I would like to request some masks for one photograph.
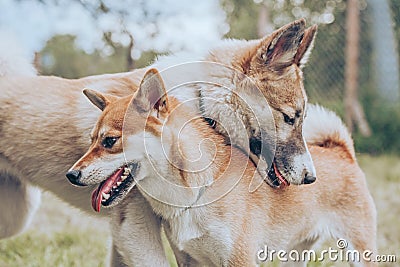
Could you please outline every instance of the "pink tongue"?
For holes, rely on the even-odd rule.
[[[113,174],[104,182],[96,189],[93,191],[92,196],[92,205],[93,209],[97,212],[100,212],[101,205],[102,199],[102,192],[107,193],[111,190],[113,185],[116,184],[117,180],[120,179],[121,176],[124,171],[124,168],[122,168],[118,170]]]
[[[286,180],[286,179],[283,178],[278,169],[277,169],[275,164],[273,164],[274,170],[277,177],[280,181],[281,183],[280,188],[282,188],[286,187],[290,185]]]

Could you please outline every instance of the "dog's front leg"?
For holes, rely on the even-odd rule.
[[[138,190],[134,188],[127,197],[112,210],[112,215],[111,228],[113,241],[113,254],[111,260],[111,267],[130,266],[158,266],[156,267],[170,266],[165,254],[161,238],[161,221],[153,212],[151,207]]]
[[[179,267],[187,267],[204,266],[202,265],[194,259],[188,254],[183,251],[181,251],[171,242],[170,241],[170,246],[173,252],[174,252],[175,258]],[[170,239],[169,237],[170,235],[167,228],[164,227],[165,232],[168,239]]]
[[[11,169],[5,160],[0,156],[0,239],[11,237],[20,233],[30,224],[32,218],[39,206],[41,201],[41,191],[38,189],[23,181],[17,173]]]
[[[110,263],[109,267],[130,267],[124,263],[124,259],[122,255],[119,253],[117,248],[113,242],[112,245],[110,257]]]

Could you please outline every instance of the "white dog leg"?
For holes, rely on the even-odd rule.
[[[122,256],[118,251],[118,250],[114,244],[114,242],[112,245],[110,259],[110,263],[109,267],[130,267],[124,263],[124,260]]]
[[[137,189],[133,189],[125,200],[117,206],[113,208],[111,226],[113,242],[113,247],[117,250],[113,253],[117,261],[121,261],[128,266],[155,266],[160,267],[169,265],[167,258],[166,258],[161,238],[161,221],[153,212],[151,207]],[[122,264],[117,266],[126,266]]]
[[[41,200],[41,191],[37,188],[25,183],[24,183],[9,172],[0,169],[0,239],[6,238],[21,233],[30,223],[33,216],[39,207]]]

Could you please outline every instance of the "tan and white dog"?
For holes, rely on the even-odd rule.
[[[146,74],[135,97],[116,98],[89,90],[84,91],[87,97],[103,112],[92,133],[92,144],[87,153],[72,167],[71,171],[78,172],[80,176],[73,182],[78,185],[100,185],[93,196],[93,205],[116,206],[113,210],[113,238],[120,241],[118,245],[127,259],[136,252],[129,249],[130,235],[135,235],[134,225],[136,216],[130,207],[136,205],[132,188],[138,187],[149,202],[153,211],[161,217],[167,235],[180,263],[184,265],[229,266],[254,266],[258,264],[257,252],[266,246],[271,250],[300,251],[312,248],[317,241],[329,238],[345,238],[352,250],[376,252],[376,213],[373,201],[369,193],[364,175],[357,163],[351,138],[345,127],[336,115],[318,107],[310,107],[309,116],[305,122],[309,139],[308,145],[320,178],[313,184],[301,186],[292,186],[277,190],[264,183],[255,192],[248,192],[253,179],[262,180],[254,165],[242,151],[232,146],[227,146],[223,137],[215,132],[191,107],[166,94],[162,79],[155,69],[151,69]],[[374,266],[376,263],[363,261],[352,264],[361,266]],[[306,262],[286,262],[303,266]]]

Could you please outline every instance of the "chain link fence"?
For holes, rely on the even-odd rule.
[[[377,153],[389,152],[398,153],[400,149],[400,144],[398,136],[400,132],[399,91],[399,78],[398,47],[399,39],[397,35],[399,26],[398,22],[399,10],[387,9],[386,13],[381,10],[374,10],[375,3],[369,1],[365,6],[361,6],[359,19],[360,23],[358,50],[357,80],[358,100],[363,108],[365,117],[372,134],[368,136],[361,133],[360,127],[353,130],[357,150],[362,152]],[[335,10],[335,19],[333,23],[320,25],[319,32],[313,54],[305,73],[305,85],[312,102],[320,103],[334,110],[344,118],[349,115],[346,106],[346,84],[346,66],[349,55],[346,54],[346,33],[348,26],[346,22],[346,14],[348,10],[347,5],[344,9],[339,8]],[[385,1],[379,1],[382,6]],[[397,20],[392,17],[397,16]]]

